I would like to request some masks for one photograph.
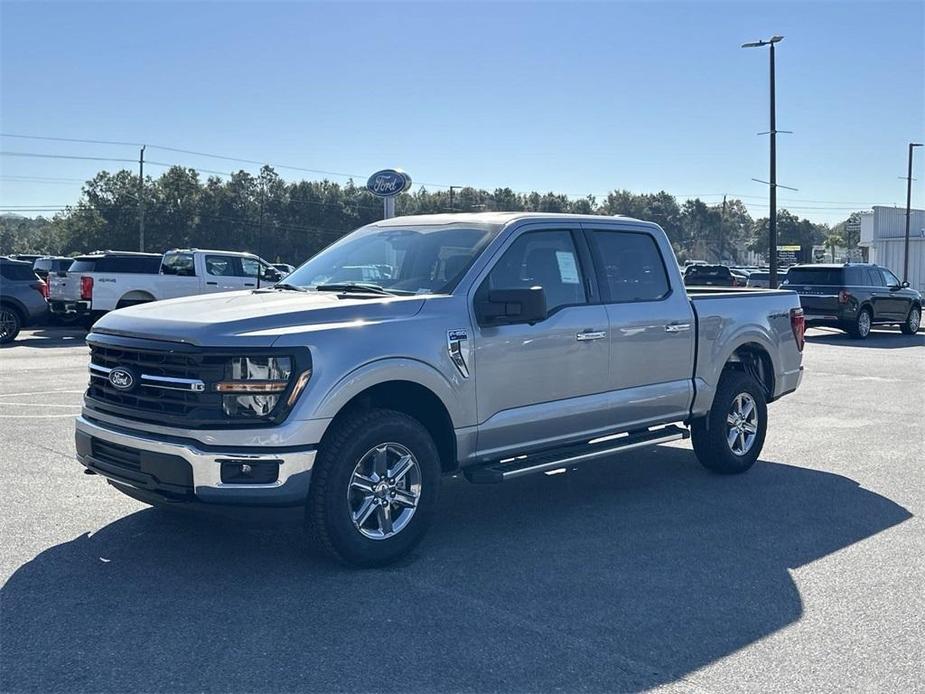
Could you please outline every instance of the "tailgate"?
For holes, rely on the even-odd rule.
[[[838,295],[839,288],[834,286],[804,285],[786,286],[786,288],[798,293],[804,313],[808,319],[812,316],[836,316],[839,310]]]
[[[80,300],[80,279],[81,273],[56,272],[48,274],[49,296],[49,300],[66,301],[75,301]]]

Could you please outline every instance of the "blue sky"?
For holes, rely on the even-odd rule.
[[[750,179],[767,177],[767,138],[755,134],[767,129],[768,51],[739,48],[740,43],[780,33],[786,37],[777,51],[778,127],[795,133],[779,137],[778,181],[800,191],[780,191],[781,205],[816,221],[835,222],[872,203],[905,205],[906,143],[925,139],[925,2],[744,2],[732,3],[523,3],[166,3],[1,3],[2,133],[139,142],[364,176],[384,166],[399,166],[431,188],[453,184],[599,195],[615,188],[667,192],[719,202],[723,193],[744,196],[755,216],[766,214],[766,187]],[[119,163],[0,156],[0,206],[66,205],[78,199],[81,180]],[[0,151],[137,159],[136,147],[2,139]],[[223,171],[251,167],[215,159],[149,149],[147,159]],[[925,206],[925,151],[918,150],[914,204]],[[280,169],[285,179],[304,175]]]

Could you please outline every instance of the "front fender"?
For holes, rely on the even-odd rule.
[[[323,418],[333,418],[354,397],[371,387],[387,382],[402,381],[415,383],[428,389],[438,397],[448,412],[454,428],[464,427],[468,419],[466,408],[453,384],[438,370],[425,362],[408,358],[385,358],[364,364],[344,376],[328,391],[315,409],[312,417]]]

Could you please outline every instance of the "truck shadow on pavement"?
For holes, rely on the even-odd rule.
[[[921,331],[914,335],[904,335],[897,330],[892,332],[876,329],[871,331],[867,338],[863,340],[855,339],[840,331],[827,331],[815,330],[806,334],[806,341],[808,345],[817,344],[822,344],[873,349],[899,349],[925,346],[925,334]]]
[[[789,572],[903,522],[911,515],[897,504],[837,474],[760,461],[748,475],[722,478],[703,471],[686,448],[664,448],[574,471],[478,488],[453,478],[444,483],[440,513],[425,543],[402,565],[371,571],[344,570],[304,550],[299,529],[266,523],[182,516],[148,508],[46,551],[16,571],[2,590],[2,691],[550,691],[633,691],[677,680],[800,619],[802,601]]]

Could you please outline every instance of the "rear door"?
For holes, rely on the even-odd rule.
[[[157,283],[158,298],[171,298],[194,295],[202,292],[202,278],[197,276],[194,253],[184,252],[166,252],[163,258],[160,269],[160,276]]]
[[[609,368],[608,314],[592,293],[590,260],[579,252],[580,226],[566,223],[552,227],[529,226],[515,233],[476,283],[468,301],[471,308],[487,291],[542,286],[546,294],[547,318],[534,324],[481,326],[474,321],[474,355],[477,378],[478,448],[487,458],[532,447],[544,447],[586,435],[590,438],[596,430],[606,427],[610,417],[605,405]]]
[[[664,254],[671,249],[661,249],[659,239],[647,229],[638,227],[607,227],[585,224],[608,318],[610,346],[609,390],[613,393],[611,408],[613,421],[630,428],[652,422],[663,422],[686,417],[693,395],[692,375],[695,343],[694,316],[686,291],[673,291]]]

